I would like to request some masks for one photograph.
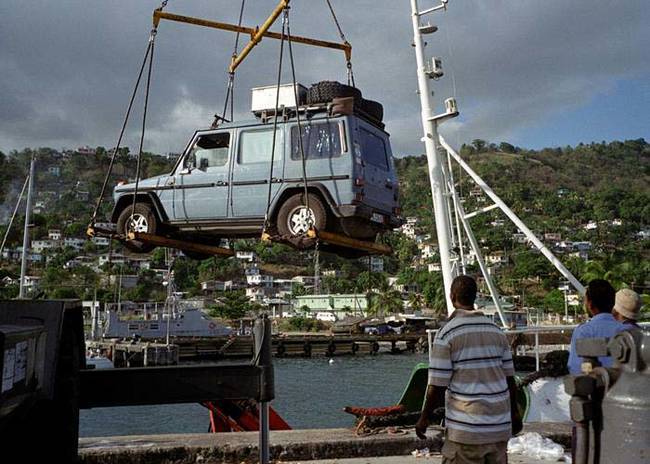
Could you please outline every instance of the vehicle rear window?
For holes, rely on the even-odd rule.
[[[243,132],[240,137],[238,162],[240,164],[263,163],[270,163],[273,143],[273,130],[256,130]],[[274,156],[275,160],[282,159],[283,139],[283,132],[279,127],[276,136],[276,146]]]
[[[385,170],[388,170],[389,166],[388,155],[384,140],[380,137],[365,129],[361,128],[360,130],[361,142],[362,158],[368,163]]]
[[[337,157],[341,156],[341,141],[339,129],[339,124],[336,122],[324,121],[326,122],[306,122],[301,125],[302,139],[304,154],[306,159],[324,159]],[[298,137],[298,126],[296,125],[291,128],[291,160],[300,160],[301,156],[300,145]]]

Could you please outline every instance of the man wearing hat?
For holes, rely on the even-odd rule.
[[[617,291],[615,298],[615,302],[612,313],[615,319],[623,324],[623,330],[626,330],[640,327],[637,323],[639,316],[641,306],[641,298],[635,291],[627,288]]]

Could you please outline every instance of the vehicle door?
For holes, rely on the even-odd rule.
[[[199,134],[179,164],[174,180],[174,210],[173,215],[175,220],[206,220],[226,218],[229,192],[229,176],[231,153],[231,131],[221,131],[216,133],[204,134]]]
[[[392,155],[387,135],[363,121],[358,121],[355,137],[355,154],[362,157],[362,179],[364,194],[364,203],[380,210],[390,213],[396,204],[397,181],[393,166]]]
[[[268,200],[269,177],[271,176],[271,162],[274,130],[270,128],[258,128],[252,127],[238,130],[237,156],[234,158],[231,182],[231,194],[232,216],[236,218],[253,217],[264,217],[266,211]],[[283,180],[285,155],[284,150],[284,124],[278,126],[275,139],[275,147],[271,188],[271,202],[279,192]]]

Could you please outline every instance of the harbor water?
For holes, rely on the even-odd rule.
[[[384,354],[372,356],[322,358],[282,358],[274,360],[276,388],[276,398],[271,404],[293,428],[317,428],[350,427],[354,424],[354,417],[343,412],[342,408],[349,405],[369,407],[393,405],[398,401],[406,385],[413,367],[420,362],[427,362],[426,354],[403,354],[398,355]],[[80,424],[80,435],[84,437],[150,434],[181,433],[199,433],[208,431],[208,411],[198,404],[181,404],[130,407],[100,408],[81,411]]]

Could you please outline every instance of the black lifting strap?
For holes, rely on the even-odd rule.
[[[267,201],[262,236],[265,236],[270,224],[269,223],[269,214],[271,203],[273,176],[277,134],[277,130],[279,110],[279,98],[282,73],[284,46],[284,41],[288,16],[288,9],[284,10],[282,25],[282,34],[280,44],[280,51],[278,68],[276,89],[275,110],[273,126],[273,133],[271,155],[271,161],[268,182]]]
[[[349,45],[344,33],[336,15],[333,7],[330,0],[326,0],[327,5],[331,14],[338,31],[340,37],[343,43]],[[347,76],[348,80],[348,84],[356,88],[352,67],[352,63],[350,59],[346,58]]]
[[[157,28],[154,26],[151,31],[143,60],[129,102],[117,142],[110,160],[108,171],[106,175],[88,227],[88,235],[94,235],[94,229],[101,206],[112,171],[127,127],[131,112],[141,81],[144,70],[148,59],[149,64],[143,121],[143,126],[138,157],[136,179],[136,185],[133,208],[135,208],[135,200],[137,193],[139,178],[140,162],[144,132],[144,127],[146,120],[146,113],[148,102],[149,89],[154,45]],[[159,9],[160,11],[166,7],[168,0],[163,0]]]

